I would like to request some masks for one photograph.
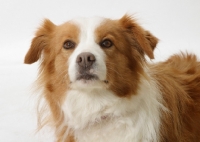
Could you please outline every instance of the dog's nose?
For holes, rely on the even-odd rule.
[[[79,66],[87,68],[88,67],[92,66],[92,65],[95,61],[96,59],[94,55],[92,53],[88,52],[84,52],[80,54],[77,56],[76,62]]]

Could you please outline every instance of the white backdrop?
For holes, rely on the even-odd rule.
[[[108,1],[104,0],[99,1],[95,0],[23,0],[0,0],[0,142],[39,142],[54,141],[51,133],[41,137],[34,134],[36,126],[36,119],[34,107],[34,94],[32,94],[31,86],[36,77],[37,69],[37,63],[32,65],[24,65],[23,60],[24,56],[30,45],[30,43],[35,31],[44,18],[48,18],[56,24],[60,24],[74,17],[81,16],[85,17],[100,16],[111,18],[121,18],[125,13],[134,14],[140,24],[160,39],[160,41],[155,52],[155,61],[160,61],[165,59],[170,55],[180,51],[187,51],[195,53],[200,56],[200,0],[151,0],[112,0]]]

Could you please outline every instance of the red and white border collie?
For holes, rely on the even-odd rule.
[[[49,110],[40,109],[39,118],[42,118],[43,125],[47,125],[47,122],[54,126],[57,142],[164,142],[200,142],[200,62],[198,62],[196,56],[188,53],[182,53],[172,56],[166,61],[153,64],[147,63],[144,56],[147,55],[150,59],[154,58],[153,51],[158,41],[150,32],[143,29],[131,16],[125,15],[121,19],[115,20],[97,17],[93,18],[78,18],[57,26],[47,19],[38,30],[29,50],[25,58],[25,63],[30,64],[36,62],[39,58],[41,62],[38,80],[38,85],[42,91],[41,95],[45,100]]]

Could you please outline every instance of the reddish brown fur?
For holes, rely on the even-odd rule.
[[[157,82],[164,98],[164,105],[169,111],[162,111],[161,117],[162,121],[161,126],[161,142],[198,142],[200,139],[200,64],[194,55],[174,55],[165,62],[152,65],[148,65],[151,75]],[[114,92],[118,97],[128,97],[133,94],[136,95],[138,86],[140,80],[139,75],[141,74],[146,75],[142,67],[147,64],[144,57],[144,53],[153,59],[153,51],[157,43],[158,39],[149,32],[144,30],[132,19],[127,15],[118,20],[108,20],[96,29],[97,39],[96,43],[100,43],[101,39],[108,38],[114,42],[113,48],[105,49],[107,70],[107,78],[109,82],[108,88]],[[77,43],[79,42],[78,36],[79,32],[78,28],[72,24],[68,23],[58,26],[55,25],[48,20],[46,20],[43,25],[38,31],[25,58],[25,63],[31,64],[41,58],[40,75],[39,73],[38,83],[43,91],[43,96],[46,100],[50,108],[51,116],[47,116],[54,126],[57,131],[57,140],[58,142],[63,140],[67,126],[61,127],[63,116],[61,109],[62,102],[68,89],[69,80],[66,63],[73,50],[66,51],[61,47],[66,39],[71,39]],[[72,134],[65,139],[66,142],[75,142]],[[42,111],[39,115],[43,115]]]
[[[60,128],[60,124],[62,123],[63,119],[63,115],[60,107],[64,99],[63,98],[68,88],[69,81],[68,77],[67,68],[68,68],[66,62],[68,58],[72,51],[65,52],[67,51],[63,49],[63,44],[66,39],[72,39],[78,42],[77,38],[79,33],[79,29],[75,26],[69,23],[64,24],[57,27],[48,20],[46,20],[43,25],[38,31],[35,38],[33,40],[30,48],[25,58],[25,63],[31,63],[36,62],[42,54],[42,59],[40,67],[40,71],[39,75],[38,82],[43,91],[43,96],[46,100],[51,111],[52,115],[46,117],[49,117],[48,120],[45,119],[43,123],[40,127],[42,127],[48,123],[50,123],[45,121],[52,121],[53,119],[53,125],[58,129],[62,129],[57,133],[58,141],[61,141],[64,132],[67,128]],[[73,138],[70,136],[66,141],[73,142]],[[42,111],[39,115],[41,119],[44,112]],[[71,34],[65,34],[69,32]]]
[[[107,58],[106,62],[107,66],[107,78],[109,82],[109,89],[113,90],[115,94],[121,97],[128,97],[132,95],[137,93],[137,90],[139,82],[139,75],[143,73],[143,69],[142,65],[144,60],[144,52],[148,54],[151,59],[153,56],[153,50],[157,43],[157,38],[151,37],[150,33],[144,30],[129,17],[125,16],[119,20],[115,21],[111,20],[107,20],[103,23],[96,29],[97,41],[98,44],[102,39],[109,39],[114,43],[113,47],[108,49],[104,49]],[[143,44],[141,40],[143,40],[147,43]],[[141,47],[143,47],[143,51]]]
[[[163,142],[199,142],[200,138],[200,79],[200,62],[197,62],[196,55],[181,54],[179,55],[175,55],[170,58],[165,62],[162,62],[152,66],[151,71],[156,79],[159,83],[162,94],[165,101],[165,106],[170,110],[167,112],[162,112],[162,121],[161,134]]]
[[[132,38],[134,38],[138,43],[143,50],[141,50],[147,54],[149,58],[153,59],[154,57],[153,53],[153,49],[154,49],[157,43],[157,38],[152,35],[147,31],[143,30],[143,28],[138,25],[130,16],[126,15],[120,19],[121,24],[122,22],[123,27],[124,27],[128,30],[132,32]]]

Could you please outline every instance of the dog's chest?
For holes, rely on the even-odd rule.
[[[138,131],[134,128],[132,120],[129,118],[121,118],[114,120],[105,120],[105,122],[102,122],[91,127],[81,130],[76,130],[75,132],[75,136],[77,140],[77,142],[145,142],[144,138],[142,141],[142,133],[138,133]]]
[[[157,133],[159,121],[159,115],[157,109],[149,109],[150,107],[146,104],[150,103],[151,105],[156,104],[155,100],[148,99],[149,102],[144,103],[143,97],[136,96],[130,100],[126,99],[122,99],[113,95],[110,91],[100,91],[94,92],[95,94],[88,94],[88,92],[78,91],[72,91],[74,90],[68,92],[66,99],[62,107],[63,112],[65,116],[64,125],[67,125],[73,132],[77,142],[158,142]],[[149,115],[153,113],[155,115]]]

